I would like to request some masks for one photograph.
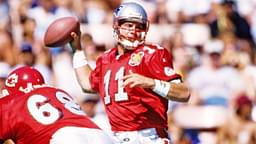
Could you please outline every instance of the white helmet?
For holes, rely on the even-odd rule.
[[[136,3],[132,2],[127,2],[129,3],[124,3],[122,4],[114,10],[114,21],[113,23],[114,35],[118,42],[128,49],[133,49],[137,47],[139,45],[144,43],[145,41],[146,35],[148,31],[149,25],[149,24],[146,11],[145,10],[142,6]],[[139,30],[136,29],[136,33],[140,33],[132,38],[121,34],[120,31],[120,25],[124,23],[125,22],[134,22],[139,24]]]

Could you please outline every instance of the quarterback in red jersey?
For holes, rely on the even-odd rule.
[[[112,144],[110,138],[95,124],[88,118],[84,114],[79,105],[75,103],[70,95],[63,90],[44,85],[44,80],[41,74],[36,69],[26,66],[17,69],[10,73],[6,80],[4,88],[5,88],[4,92],[6,96],[0,99],[0,141],[11,139],[17,144],[90,144]]]
[[[80,84],[84,91],[92,92],[95,91],[99,93],[105,105],[106,112],[109,118],[114,135],[115,143],[130,144],[153,144],[168,143],[167,124],[167,115],[168,99],[176,101],[184,102],[188,101],[190,94],[186,85],[182,83],[181,76],[175,73],[173,67],[171,54],[164,48],[153,44],[146,45],[145,40],[149,25],[147,15],[143,7],[136,3],[131,2],[121,4],[114,12],[114,21],[113,28],[117,43],[116,47],[105,52],[97,61],[96,68],[92,71],[87,62],[84,53],[81,51],[80,36],[75,33],[71,33],[74,39],[70,44],[76,51],[73,58],[73,65]]]

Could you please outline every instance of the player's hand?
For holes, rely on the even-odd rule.
[[[135,73],[134,73],[130,70],[128,75],[125,75],[123,78],[124,82],[123,84],[124,86],[128,86],[128,84],[130,88],[132,88],[138,86],[144,88],[153,88],[155,84],[154,85],[154,80],[151,78],[146,77],[142,75]]]
[[[81,40],[81,33],[79,32],[80,33],[71,32],[71,34],[69,35],[71,35],[73,39],[70,43],[70,45],[74,53],[76,50],[82,50],[81,43],[80,38]]]

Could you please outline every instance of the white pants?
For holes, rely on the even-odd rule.
[[[166,138],[160,138],[155,128],[148,128],[150,129],[145,129],[137,131],[130,131],[118,132],[114,132],[113,135],[114,143],[117,144],[170,144],[170,141]]]
[[[51,140],[50,139],[50,144],[113,144],[112,140],[109,137],[106,133],[99,129],[95,129],[76,127],[63,127],[54,133]]]

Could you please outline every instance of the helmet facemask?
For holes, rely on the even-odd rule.
[[[137,47],[137,46],[142,44],[145,42],[146,36],[148,29],[148,22],[143,22],[143,23],[133,20],[126,19],[122,19],[118,21],[116,25],[114,25],[114,35],[118,42],[124,46],[125,48],[129,49],[133,49]],[[134,23],[136,26],[136,28],[131,29],[127,28],[123,28],[121,25],[125,23]]]

